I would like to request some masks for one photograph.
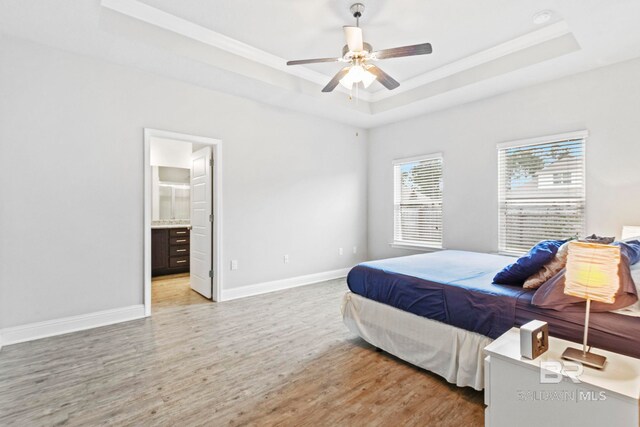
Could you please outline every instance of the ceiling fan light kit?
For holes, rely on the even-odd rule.
[[[354,84],[362,83],[365,88],[367,88],[376,80],[376,76],[367,70],[364,66],[358,64],[350,67],[346,75],[339,81],[341,85],[350,90],[352,90]]]
[[[365,6],[361,3],[356,3],[350,6],[351,15],[356,19],[356,26],[344,26],[343,30],[347,44],[343,48],[341,57],[335,58],[323,58],[287,61],[287,65],[298,65],[329,62],[343,62],[348,64],[337,73],[322,90],[322,92],[332,92],[340,84],[346,88],[351,90],[360,83],[367,89],[376,79],[388,90],[396,89],[400,84],[377,66],[369,63],[380,60],[394,58],[420,55],[433,53],[431,43],[426,43],[374,51],[369,43],[364,42],[362,30],[359,26],[359,20],[364,12]]]

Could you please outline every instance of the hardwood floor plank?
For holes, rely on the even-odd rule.
[[[73,425],[168,425],[197,426],[201,425],[368,426],[483,425],[483,394],[473,390],[457,388],[434,375],[410,365],[374,348],[348,331],[341,321],[340,304],[346,285],[343,279],[222,303],[212,303],[188,288],[188,276],[170,276],[153,281],[153,317],[5,347],[0,353],[0,425],[31,426]]]

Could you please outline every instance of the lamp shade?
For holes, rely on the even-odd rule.
[[[598,244],[582,242],[569,242],[564,293],[576,297],[606,303],[613,303],[620,284],[619,274],[618,274],[621,255],[619,246]]]
[[[365,88],[367,88],[376,80],[376,76],[370,72],[368,71],[367,70],[363,76],[362,81],[362,82]]]
[[[346,75],[338,82],[344,86],[344,87],[350,90],[352,89],[352,85],[362,82],[366,89],[374,80],[375,82],[376,76],[368,71],[360,65],[355,65],[350,67],[350,68]]]

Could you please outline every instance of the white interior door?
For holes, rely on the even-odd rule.
[[[190,287],[207,298],[212,298],[212,262],[213,258],[212,241],[212,175],[212,154],[211,147],[206,147],[192,153],[191,192],[191,224],[192,228],[190,239]]]

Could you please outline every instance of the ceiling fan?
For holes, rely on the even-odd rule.
[[[288,61],[286,65],[296,65],[331,62],[343,62],[349,64],[337,73],[322,90],[322,92],[331,92],[340,84],[351,90],[354,84],[362,83],[365,88],[369,87],[376,79],[390,91],[396,88],[401,84],[378,67],[370,63],[378,60],[427,54],[433,53],[431,43],[426,43],[373,51],[371,45],[363,41],[362,30],[359,26],[359,20],[364,11],[364,4],[356,3],[349,8],[356,21],[356,26],[343,26],[344,32],[347,43],[342,50],[342,56],[337,58],[323,58]]]

